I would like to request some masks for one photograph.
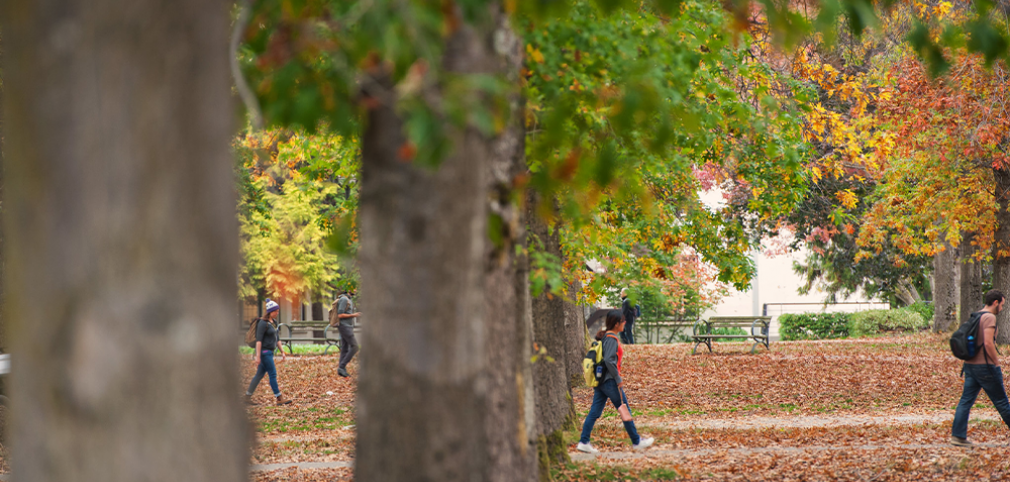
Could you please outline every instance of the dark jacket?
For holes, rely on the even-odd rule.
[[[256,341],[261,342],[262,346],[261,349],[272,351],[276,350],[278,338],[276,327],[269,321],[265,319],[259,319],[256,332]]]
[[[608,336],[604,336],[602,343],[603,347],[603,361],[606,369],[604,377],[600,384],[610,379],[614,379],[618,384],[622,384],[622,379],[619,373],[618,364],[619,364],[618,353],[619,342],[614,337]]]
[[[622,302],[622,312],[625,319],[628,325],[632,325],[635,321],[636,317],[636,312],[635,307],[630,304],[630,300],[628,298],[624,298]]]

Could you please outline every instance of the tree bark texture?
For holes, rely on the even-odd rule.
[[[1001,291],[1005,294],[1010,293],[1010,169],[994,169],[995,195],[997,204],[996,221],[992,256],[993,260],[993,288]],[[1002,344],[1010,343],[1010,310],[1005,310],[997,316],[997,343]]]
[[[240,400],[234,325],[238,252],[233,169],[229,147],[233,121],[228,64],[229,3],[198,0],[100,0],[92,1],[18,0],[0,4],[4,32],[8,185],[4,201],[7,242],[8,325],[15,368],[12,374],[12,467],[15,481],[240,481],[248,478],[248,426]]]
[[[577,304],[577,295],[582,285],[575,280],[569,287],[565,308],[565,328],[566,356],[564,361],[570,388],[573,388],[584,385],[582,366],[582,360],[588,348],[585,343],[587,332],[584,315],[583,308]],[[571,417],[576,417],[574,404],[571,404]],[[572,422],[577,423],[577,419]]]
[[[956,250],[949,243],[945,243],[945,249],[934,256],[934,279],[932,296],[934,308],[933,331],[937,333],[948,331],[952,324],[957,324],[959,295],[960,284]]]
[[[4,44],[2,32],[0,30],[0,352],[5,352],[7,346],[6,339],[6,331],[3,305],[5,297],[4,282],[4,269],[6,256],[5,254],[3,221],[5,208],[3,201],[5,197],[4,190],[4,102],[4,94],[3,69],[4,63],[3,56]],[[0,441],[4,435],[0,432]]]
[[[571,411],[572,401],[566,361],[569,344],[567,339],[565,301],[564,297],[545,292],[533,298],[532,307],[533,318],[534,348],[537,359],[533,366],[535,382],[538,446],[541,480],[549,475],[549,466],[568,460],[563,439],[555,434],[560,432]],[[557,229],[551,230],[542,218],[535,213],[539,196],[531,193],[528,205],[529,244],[531,250],[538,249],[561,258],[560,238]]]
[[[492,155],[486,164],[487,214],[501,219],[498,238],[502,240],[500,244],[488,243],[486,250],[486,266],[484,291],[487,322],[487,353],[489,364],[488,418],[485,427],[489,442],[490,457],[489,462],[490,480],[504,482],[536,479],[536,421],[533,368],[530,362],[533,340],[533,323],[529,281],[529,263],[527,254],[515,247],[524,245],[526,237],[522,210],[514,202],[516,195],[515,179],[526,172],[524,108],[521,92],[517,91],[509,95],[509,110],[513,113],[504,132],[492,142]],[[511,30],[508,17],[499,15],[494,48],[502,57],[504,75],[511,85],[519,85],[524,53],[522,39]]]
[[[362,333],[362,352],[356,413],[358,421],[355,479],[361,481],[445,481],[528,480],[534,473],[526,399],[522,375],[523,335],[518,326],[525,319],[519,312],[523,301],[513,247],[491,245],[488,236],[488,212],[496,210],[508,225],[508,207],[502,204],[502,185],[522,151],[521,136],[510,139],[488,138],[475,129],[445,125],[453,150],[435,170],[405,162],[397,152],[404,143],[403,122],[392,105],[382,104],[369,111],[362,141],[363,166],[359,216],[361,243],[359,254],[362,293],[369,298],[369,324]],[[448,37],[443,65],[449,72],[499,74],[506,72],[508,62],[496,53],[494,38],[502,27],[478,28],[464,23]]]
[[[960,273],[959,277],[960,287],[959,293],[960,297],[958,326],[968,320],[971,313],[980,309],[983,305],[982,278],[982,264],[973,257],[978,250],[977,246],[972,244],[974,233],[967,234],[959,247],[959,262]]]

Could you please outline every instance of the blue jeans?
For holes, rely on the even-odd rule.
[[[622,343],[627,344],[635,344],[634,333],[633,334],[634,321],[627,322],[625,327],[621,334]]]
[[[1004,388],[1001,367],[993,365],[986,365],[964,364],[964,386],[962,396],[957,406],[952,427],[952,435],[961,438],[967,438],[967,428],[970,412],[980,390],[984,390],[997,409],[1004,422],[1010,427],[1010,403]]]
[[[623,405],[628,405],[627,398],[623,390],[619,387],[614,379],[610,379],[594,388],[594,396],[590,410],[584,422],[580,442],[585,443],[589,443],[592,430],[597,420],[602,414],[608,398],[617,410]],[[624,423],[633,444],[638,444],[640,439],[633,421]],[[630,404],[628,410],[630,415]]]
[[[252,395],[265,373],[269,375],[269,383],[275,397],[280,396],[281,393],[277,381],[277,374],[274,359],[274,352],[271,350],[262,350],[259,363],[256,374],[251,381],[246,393],[248,395]]]

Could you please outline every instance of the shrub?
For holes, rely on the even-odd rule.
[[[882,333],[899,333],[919,331],[929,326],[929,321],[913,309],[905,308],[887,310],[870,310],[851,314],[848,329],[851,336],[864,336]]]
[[[925,320],[928,325],[933,320],[934,316],[934,306],[930,303],[923,302],[919,301],[904,308],[906,308],[915,312],[919,314]]]
[[[802,340],[846,338],[849,333],[849,313],[805,313],[803,314],[783,314],[778,319],[780,325],[779,332],[783,340]]]

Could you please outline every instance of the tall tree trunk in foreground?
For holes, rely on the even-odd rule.
[[[1010,293],[1010,168],[993,169],[995,184],[994,188],[997,205],[996,222],[992,255],[993,261],[993,287],[1000,290],[1005,294]],[[1005,310],[997,316],[997,343],[1002,344],[1010,343],[1010,310]]]
[[[934,309],[934,317],[932,321],[933,331],[937,333],[948,331],[951,325],[957,323],[958,312],[959,292],[960,285],[956,251],[949,243],[945,243],[945,250],[934,255],[934,279],[932,296]]]
[[[489,362],[489,412],[485,428],[490,444],[490,480],[504,482],[536,480],[536,419],[534,389],[534,377],[530,360],[533,341],[533,324],[529,282],[529,260],[523,249],[517,253],[516,246],[524,246],[526,235],[522,210],[514,202],[517,196],[514,181],[526,172],[524,107],[521,93],[517,90],[509,95],[509,110],[513,113],[505,130],[492,144],[492,153],[486,173],[487,205],[488,215],[501,220],[495,238],[501,241],[487,245],[484,293],[487,325],[487,355]],[[503,57],[505,77],[511,85],[518,85],[524,54],[522,39],[511,30],[508,18],[503,15],[498,19],[495,47]]]
[[[1,3],[5,51],[7,153],[7,317],[15,369],[12,375],[13,479],[21,481],[238,481],[247,479],[247,424],[237,391],[239,386],[234,324],[237,254],[234,184],[229,148],[232,120],[227,43],[229,3],[200,0],[102,0],[90,1],[18,0]]]
[[[513,222],[502,203],[507,173],[522,149],[520,140],[490,139],[474,129],[445,125],[453,150],[434,170],[403,161],[398,150],[404,145],[403,120],[388,102],[369,111],[362,143],[363,166],[360,205],[360,251],[361,291],[369,298],[369,324],[363,334],[357,409],[356,479],[363,482],[424,480],[443,481],[528,480],[532,471],[530,457],[526,410],[521,365],[521,336],[521,285],[509,238],[500,246],[488,244],[488,213],[497,204],[503,226]],[[512,35],[499,25],[477,27],[463,23],[447,37],[444,67],[452,73],[504,74],[507,62],[493,51],[495,35]],[[504,359],[489,359],[491,343],[509,346]],[[366,90],[366,96],[394,95],[387,80],[384,94]]]
[[[965,236],[959,247],[960,269],[959,279],[960,283],[960,295],[958,324],[963,323],[969,319],[971,313],[981,308],[983,303],[982,280],[982,264],[974,258],[979,248],[972,243],[976,234],[970,233]]]
[[[3,222],[5,207],[3,202],[4,196],[4,158],[3,154],[4,150],[4,94],[3,69],[4,64],[3,50],[4,42],[2,36],[2,32],[0,32],[0,352],[6,350],[6,332],[4,312],[3,306],[5,297],[4,282],[4,270],[6,255],[6,250],[4,246],[3,226]],[[1,441],[4,434],[0,434]]]

